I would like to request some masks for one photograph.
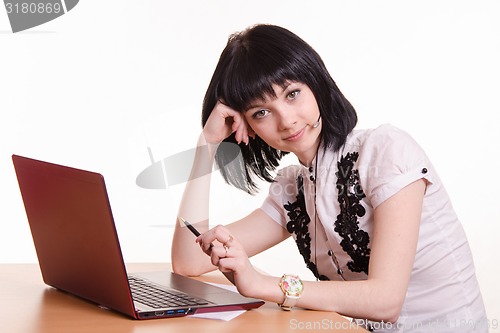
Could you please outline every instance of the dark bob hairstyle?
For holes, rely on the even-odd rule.
[[[231,35],[226,46],[221,55],[203,101],[202,116],[202,125],[204,126],[218,100],[239,112],[246,111],[253,101],[275,95],[272,84],[284,86],[287,81],[294,81],[306,84],[312,91],[318,104],[322,121],[321,141],[324,148],[338,150],[345,142],[347,136],[357,124],[357,116],[353,107],[340,91],[316,51],[298,36],[286,29],[272,25],[256,25],[242,32]],[[240,189],[252,194],[259,190],[255,180],[259,178],[269,182],[273,181],[273,174],[283,156],[288,153],[271,147],[257,136],[247,145],[241,143],[238,148],[234,133],[220,145],[215,157],[217,166],[226,182]],[[241,152],[242,158],[234,158]]]

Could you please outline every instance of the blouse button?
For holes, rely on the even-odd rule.
[[[314,176],[311,175],[310,178],[311,181],[314,181],[315,180]]]
[[[423,168],[421,172],[424,174],[426,174],[428,172],[427,168]]]
[[[328,256],[332,256],[333,254],[332,250],[328,250],[327,254],[328,252]]]

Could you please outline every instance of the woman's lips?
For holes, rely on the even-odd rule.
[[[285,138],[285,140],[290,141],[297,141],[301,139],[304,134],[305,130],[305,128],[304,128],[290,136]]]

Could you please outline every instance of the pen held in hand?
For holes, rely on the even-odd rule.
[[[191,224],[183,218],[181,217],[179,217],[179,218],[193,234],[197,237],[201,235],[199,231]],[[210,249],[212,249],[214,245],[211,242],[209,248]]]
[[[196,228],[183,218],[182,217],[178,217],[194,235],[197,237],[201,235],[199,231]],[[232,272],[222,272],[227,279],[234,285],[234,277]],[[214,246],[213,243],[210,243],[209,248],[210,251]]]

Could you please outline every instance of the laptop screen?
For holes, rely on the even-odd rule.
[[[134,314],[126,272],[103,178],[100,174],[35,160],[14,155],[13,159],[43,278],[46,284],[131,315]]]

